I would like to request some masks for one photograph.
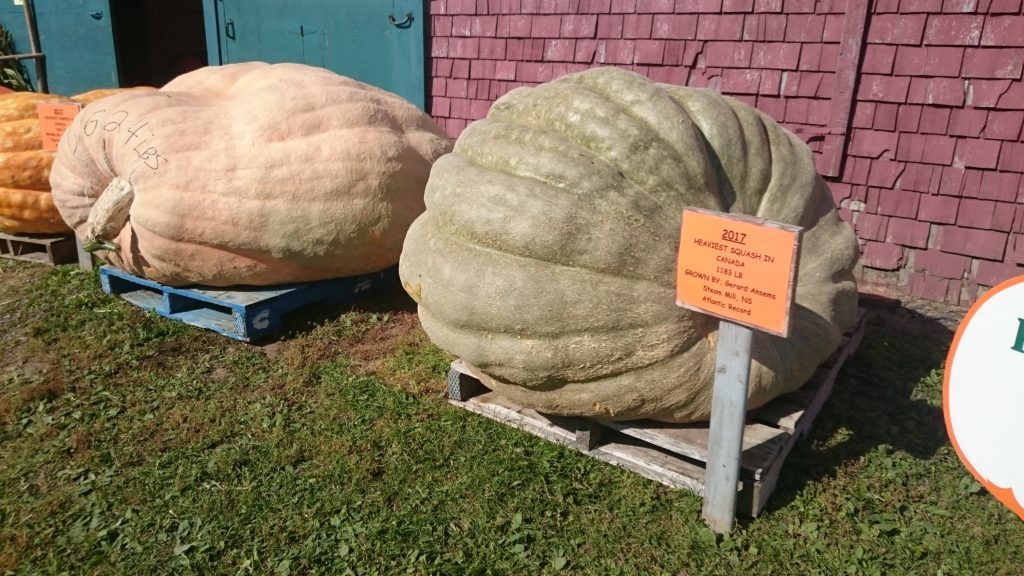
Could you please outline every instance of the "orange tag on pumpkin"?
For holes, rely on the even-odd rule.
[[[40,132],[44,150],[51,151],[56,151],[60,140],[63,134],[70,125],[81,109],[81,105],[77,103],[38,103],[37,107],[40,125]]]
[[[677,265],[677,305],[783,337],[789,336],[790,310],[795,283],[795,276],[801,228],[743,215],[728,214],[687,207],[683,213]]]

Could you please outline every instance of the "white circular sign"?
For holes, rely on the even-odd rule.
[[[974,476],[997,498],[1024,520],[1024,275],[997,285],[971,307],[957,331],[946,362],[943,400],[947,431],[960,458]]]

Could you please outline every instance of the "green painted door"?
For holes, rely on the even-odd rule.
[[[97,88],[117,87],[119,82],[108,0],[36,0],[34,4],[39,35],[39,47],[44,54],[49,92],[58,94],[71,95]],[[8,0],[0,0],[0,23],[12,33],[18,52],[29,53],[30,47],[22,6],[16,6]],[[37,87],[35,80],[35,63],[31,60],[24,60],[24,67],[32,78],[33,87]]]
[[[211,63],[233,63],[256,60],[270,62],[298,62],[322,67],[396,93],[423,109],[426,95],[424,0],[302,0],[205,0],[205,12],[209,58]]]

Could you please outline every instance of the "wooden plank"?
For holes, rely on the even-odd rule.
[[[703,462],[708,462],[709,430],[707,423],[685,424],[671,424],[644,420],[640,421],[617,422],[601,421],[605,426],[675,453]],[[741,466],[755,478],[776,459],[781,446],[789,437],[789,431],[756,423],[744,425],[742,443]]]
[[[799,419],[803,414],[804,410],[804,406],[788,401],[786,395],[775,399],[753,412],[752,415],[753,419],[759,422],[776,426],[791,433],[795,430],[796,424]]]
[[[72,235],[68,234],[54,235],[19,235],[0,233],[0,257],[52,266],[70,263],[75,261],[75,252]]]
[[[639,440],[620,434],[592,448],[583,448],[573,429],[563,426],[569,419],[548,418],[532,410],[522,408],[493,392],[487,392],[466,401],[449,400],[452,404],[555,443],[579,450],[595,458],[626,469],[645,477],[677,489],[686,489],[701,495],[703,491],[704,470],[698,465],[644,444]]]
[[[209,289],[198,287],[188,288],[188,295],[192,298],[222,305],[243,307],[266,302],[271,299],[290,294],[298,290],[312,287],[314,283],[290,284],[279,287],[235,287],[229,290],[223,289]]]
[[[489,392],[469,399],[460,405],[467,410],[480,414],[559,444],[572,447],[575,443],[575,433],[562,427],[532,410],[522,408],[510,402],[494,392]]]
[[[719,324],[719,339],[717,345],[716,368],[713,389],[703,510],[701,515],[712,530],[719,533],[729,533],[734,525],[749,377],[751,362],[751,345],[753,333],[752,329],[722,320]]]
[[[644,477],[673,488],[688,490],[700,496],[704,495],[704,468],[676,457],[671,456],[631,438],[622,436],[618,441],[607,442],[587,453],[598,459],[632,471]]]
[[[768,499],[774,490],[788,455],[801,437],[799,434],[792,434],[785,443],[781,445],[776,460],[770,467],[763,471],[758,481],[752,484],[751,489],[748,493],[743,494],[743,503],[741,510],[752,517],[757,517],[763,510],[767,503]]]
[[[190,325],[204,328],[234,339],[244,339],[237,336],[245,333],[239,329],[236,317],[232,314],[208,308],[197,308],[197,309],[181,312],[174,314],[174,319]]]
[[[164,300],[162,294],[146,290],[136,290],[131,292],[127,292],[121,295],[123,299],[141,308],[148,310],[160,310],[164,304]]]
[[[817,163],[819,171],[823,176],[837,176],[841,174],[848,140],[848,129],[855,96],[855,88],[863,52],[862,47],[867,31],[866,23],[870,4],[868,0],[848,0],[845,12],[843,32],[840,40],[832,98],[828,116],[830,120],[822,151],[821,161]]]
[[[866,331],[866,318],[867,312],[865,308],[860,308],[858,312],[854,326],[848,335],[849,339],[844,345],[844,349],[847,351],[844,360],[849,357],[855,354],[861,344]]]
[[[778,397],[762,407],[752,411],[751,415],[753,419],[771,426],[777,426],[792,433],[797,428],[806,408],[820,392],[823,381],[828,375],[830,371],[819,368],[808,382],[803,386],[795,391]]]
[[[825,370],[819,369],[817,376],[822,379],[815,395],[807,406],[802,409],[793,425],[793,434],[780,448],[776,462],[762,474],[760,481],[754,485],[749,495],[744,495],[744,512],[756,518],[764,508],[777,483],[786,459],[797,442],[808,435],[825,402],[830,396],[840,369],[845,362],[858,348],[862,341],[866,327],[866,310],[859,309],[853,329],[844,337],[842,346],[835,356],[834,363]]]
[[[587,452],[594,449],[601,443],[605,436],[607,429],[596,421],[585,418],[580,418],[580,423],[577,427],[575,436],[576,440],[574,447],[580,451]]]
[[[823,407],[825,402],[830,396],[839,372],[845,362],[862,340],[866,324],[863,313],[858,316],[858,322],[853,333],[842,350],[839,360],[829,368],[818,394],[807,403],[807,407],[797,425],[796,434],[802,438],[809,434],[815,419]]]

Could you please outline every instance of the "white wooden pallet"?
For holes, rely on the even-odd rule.
[[[703,497],[709,433],[709,423],[669,424],[647,420],[616,422],[585,418],[548,415],[523,407],[487,389],[461,359],[452,363],[448,378],[448,397],[452,404],[624,468],[673,488],[689,490]],[[798,440],[809,433],[815,419],[830,395],[837,375],[843,364],[859,347],[865,330],[865,311],[861,308],[854,326],[844,337],[838,350],[820,366],[812,378],[801,388],[749,413],[744,431],[738,504],[739,512],[755,517],[761,513],[776,485],[785,460]]]

